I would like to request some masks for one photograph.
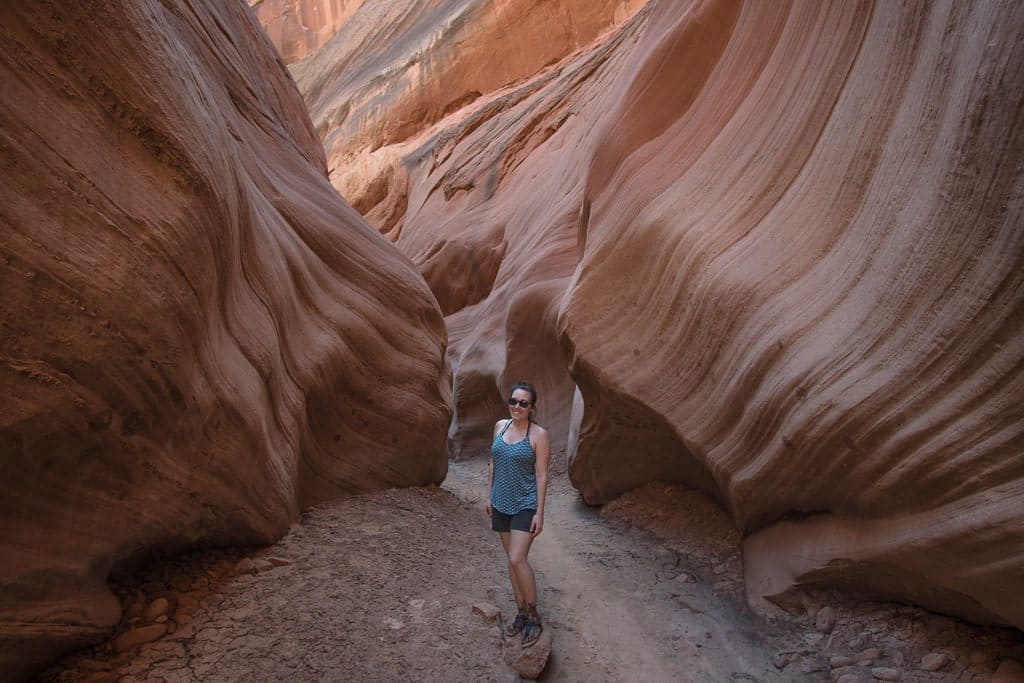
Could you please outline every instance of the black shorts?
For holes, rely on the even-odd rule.
[[[532,521],[536,511],[531,509],[525,509],[513,515],[509,515],[492,508],[491,513],[492,530],[498,532],[507,532],[514,530],[529,532],[531,527]]]

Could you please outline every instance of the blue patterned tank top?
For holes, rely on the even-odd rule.
[[[503,435],[513,422],[510,418],[492,444],[493,482],[490,499],[491,507],[505,514],[512,515],[527,509],[537,510],[537,486],[535,466],[536,456],[529,439],[530,424],[524,438],[513,444],[504,442]]]

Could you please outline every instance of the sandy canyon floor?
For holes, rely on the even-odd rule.
[[[502,661],[499,629],[471,610],[474,603],[489,602],[509,616],[513,606],[501,547],[481,507],[487,466],[484,459],[453,463],[444,487],[382,491],[322,505],[307,511],[278,544],[262,549],[206,551],[157,563],[116,588],[127,609],[112,640],[70,656],[40,675],[42,681],[516,681],[518,676]],[[755,681],[992,680],[995,673],[1011,675],[1024,659],[1024,636],[1019,631],[975,626],[910,607],[877,603],[855,603],[822,594],[809,600],[804,613],[753,616],[743,601],[739,537],[718,508],[697,493],[655,483],[598,511],[582,504],[556,461],[544,531],[530,556],[538,576],[542,615],[553,636],[552,654],[541,681]]]

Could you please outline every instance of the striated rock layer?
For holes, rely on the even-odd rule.
[[[304,506],[348,491],[441,481],[446,471],[445,433],[451,417],[449,380],[443,365],[445,330],[436,302],[412,265],[341,199],[327,181],[323,152],[292,81],[253,17],[241,2],[141,1],[110,3],[5,3],[1,9],[0,80],[6,103],[0,114],[0,292],[0,488],[0,671],[17,679],[60,652],[102,638],[118,620],[119,605],[104,583],[107,575],[159,553],[196,545],[262,543],[277,539]]]
[[[918,604],[975,620],[1024,626],[1024,505],[1024,222],[1022,216],[1024,9],[1011,3],[752,3],[651,1],[638,13],[605,20],[609,31],[513,83],[503,77],[468,88],[457,48],[402,51],[409,41],[386,41],[387,50],[356,48],[331,71],[332,39],[315,56],[292,66],[334,166],[331,180],[421,268],[447,316],[456,408],[451,435],[453,453],[481,451],[502,408],[500,389],[519,376],[542,378],[542,420],[569,439],[571,478],[588,502],[600,503],[656,478],[686,483],[716,496],[746,536],[745,559],[750,597],[781,601],[798,586],[834,586]],[[502,72],[517,51],[497,41],[477,70]],[[395,36],[408,36],[406,24],[380,23]]]
[[[329,40],[347,21],[364,0],[248,0],[258,16],[260,22],[286,64],[312,55]]]
[[[778,595],[799,584],[836,585],[915,602],[972,619],[1024,626],[1024,505],[1024,245],[1021,106],[1024,102],[1024,8],[986,4],[784,4],[697,3],[683,16],[657,4],[588,167],[584,254],[561,313],[562,338],[584,399],[580,434],[570,471],[586,500],[598,503],[649,479],[683,479],[716,494],[746,534],[747,583],[752,597]]]
[[[557,338],[557,310],[576,263],[575,227],[581,195],[580,150],[559,150],[556,140],[573,140],[591,124],[575,115],[574,106],[592,109],[607,77],[596,77],[627,35],[617,30],[643,5],[642,0],[559,0],[537,4],[531,0],[419,0],[405,3],[365,2],[318,52],[290,66],[325,145],[333,184],[419,266],[447,317],[450,362],[454,376],[456,411],[450,445],[453,456],[478,452],[488,443],[495,419],[506,413],[503,403],[508,386],[519,378],[534,381],[540,392],[538,419],[552,430],[553,444],[564,449],[573,389]],[[264,3],[254,8],[274,36],[278,14]],[[316,2],[301,2],[289,18],[311,15]],[[557,133],[564,124],[574,131],[567,136]]]

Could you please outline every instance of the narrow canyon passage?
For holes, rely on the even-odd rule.
[[[40,681],[333,681],[337,680],[518,681],[502,659],[499,629],[472,611],[473,603],[489,602],[510,616],[513,606],[501,547],[488,526],[481,503],[486,481],[486,459],[452,462],[444,486],[387,490],[322,504],[307,511],[280,542],[264,548],[211,550],[156,563],[117,588],[125,614],[112,640],[64,659],[41,674]],[[816,628],[815,612],[766,620],[753,617],[744,606],[738,541],[721,512],[699,494],[657,483],[599,509],[584,506],[556,464],[549,492],[546,527],[530,555],[540,587],[542,616],[553,634],[552,655],[540,680],[557,681],[872,681],[874,670],[903,670],[901,680],[988,680],[1003,657],[1024,657],[1024,643],[1016,630],[976,627],[914,608],[885,604],[836,605],[837,623],[828,636]],[[948,654],[947,670],[933,673],[916,668],[923,655],[935,650]]]
[[[0,148],[0,681],[514,681],[489,604],[512,611],[505,556],[482,511],[485,454],[510,380],[527,379],[551,443],[572,452],[573,488],[554,461],[546,530],[533,552],[547,634],[555,647],[543,680],[1024,681],[1024,142],[1024,3],[672,0],[115,0],[108,2],[0,2]],[[712,492],[722,507],[666,479]]]
[[[480,502],[487,474],[483,458],[454,464],[442,488],[399,489],[367,494],[314,507],[275,545],[250,551],[210,551],[154,565],[120,589],[126,617],[113,640],[70,657],[43,673],[41,680],[203,681],[273,680],[516,680],[502,660],[498,626],[486,624],[470,607],[478,601],[493,603],[507,616],[513,610],[501,546],[489,528]],[[540,585],[544,619],[554,636],[553,654],[541,680],[781,680],[770,660],[779,643],[770,646],[739,607],[739,575],[728,576],[712,588],[674,553],[652,538],[607,521],[582,503],[563,475],[552,477],[547,526],[531,554]]]
[[[772,664],[772,654],[790,639],[764,632],[764,625],[756,625],[741,605],[741,580],[737,554],[713,541],[705,546],[722,550],[708,572],[655,538],[601,518],[598,509],[586,506],[563,474],[553,476],[548,496],[545,529],[531,552],[531,564],[537,572],[542,613],[554,631],[553,655],[544,680],[633,680],[656,681],[683,680],[773,680],[780,676]],[[480,510],[487,477],[485,459],[452,463],[444,486]]]

